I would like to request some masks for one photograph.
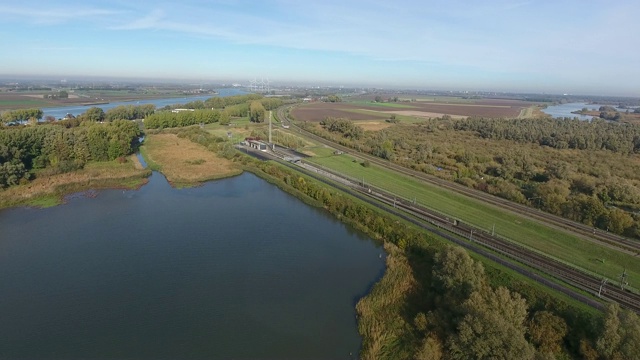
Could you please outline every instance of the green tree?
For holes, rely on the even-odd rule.
[[[601,334],[596,343],[596,348],[599,354],[605,359],[613,359],[618,360],[633,359],[637,358],[640,353],[640,320],[635,312],[620,309],[619,305],[611,302],[607,307]]]
[[[265,121],[265,109],[261,102],[257,101],[252,101],[250,105],[250,121],[253,122],[260,123]]]
[[[230,117],[228,113],[224,111],[223,110],[220,114],[220,116],[219,121],[220,125],[229,125],[230,123]]]
[[[105,114],[102,108],[96,107],[90,107],[82,116],[88,120],[98,122],[103,121],[105,118]]]
[[[340,97],[334,94],[330,95],[329,94],[326,98],[326,101],[329,102],[334,103],[341,102],[342,100]]]
[[[567,333],[568,329],[566,322],[561,318],[547,311],[537,311],[529,323],[529,332],[531,340],[538,348],[539,351],[545,353],[558,353],[561,349],[561,344],[563,339]]]
[[[500,287],[495,290],[488,288],[486,290],[473,292],[463,306],[467,313],[458,326],[458,331],[449,341],[450,358],[455,359],[502,359],[506,360],[517,359],[534,359],[534,350],[532,345],[528,343],[525,337],[526,328],[524,323],[527,315],[527,307],[526,302],[518,293],[512,293],[504,287]]]
[[[548,212],[555,214],[560,214],[563,206],[570,194],[569,184],[567,182],[557,179],[553,179],[545,183],[538,185],[535,191],[535,196],[530,201],[533,203],[539,203],[541,208]]]
[[[415,356],[415,360],[440,360],[443,356],[443,348],[441,343],[439,339],[433,335],[428,335],[421,344]]]
[[[473,260],[469,255],[467,251],[458,246],[449,246],[435,254],[433,267],[434,285],[436,289],[443,290],[447,292],[455,292],[459,294],[458,299],[463,300],[467,298],[472,292],[480,290],[485,284],[486,280],[484,273],[484,269],[481,263]]]

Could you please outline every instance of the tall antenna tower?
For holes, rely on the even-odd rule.
[[[273,144],[272,139],[272,113],[273,112],[269,111],[269,144]],[[275,149],[275,145],[273,145],[274,150]]]
[[[254,80],[250,80],[249,84],[249,88],[251,92],[262,93],[266,93],[270,92],[270,82],[268,78],[266,80],[262,78],[258,81],[257,78],[252,79]]]
[[[258,86],[258,82],[255,78],[252,80],[250,80],[249,87],[251,92],[257,92]]]

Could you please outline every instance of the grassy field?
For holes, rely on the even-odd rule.
[[[15,206],[23,205],[41,207],[48,207],[60,204],[63,200],[64,195],[71,193],[90,189],[111,188],[135,188],[145,183],[150,171],[142,169],[135,155],[131,155],[126,163],[120,163],[116,161],[87,163],[83,169],[73,172],[48,176],[40,176],[26,184],[12,187],[0,192],[0,209]]]
[[[40,107],[46,107],[51,104],[45,101],[41,100],[35,99],[0,99],[0,108],[5,109],[29,108],[31,107],[35,108]]]
[[[237,175],[243,172],[230,161],[220,157],[206,148],[187,139],[180,138],[173,134],[149,134],[142,149],[145,159],[152,168],[163,173],[167,179],[173,186],[180,187],[192,186],[209,180]]]
[[[6,93],[2,92],[0,95],[0,111],[17,109],[24,108],[39,108],[53,106],[54,102],[50,100],[44,99],[40,96],[33,96],[33,94],[22,94]]]
[[[252,130],[256,128],[267,127],[269,123],[264,123],[259,125],[250,122],[249,117],[245,117],[241,118],[232,118],[230,125],[221,125],[218,123],[213,123],[204,125],[204,129],[210,133],[219,137],[226,138],[229,131],[232,135],[231,140],[235,143],[242,141],[246,137],[250,137]],[[275,120],[273,123],[274,129],[276,126]]]
[[[434,102],[457,103],[472,103],[477,100],[471,99],[464,99],[460,97],[446,96],[437,96],[417,95],[409,97],[403,96],[400,97],[400,100],[415,100],[419,102]]]
[[[357,179],[364,179],[365,183],[385,189],[408,199],[416,199],[419,204],[433,209],[445,214],[449,217],[458,219],[489,231],[495,226],[496,234],[520,243],[564,261],[614,280],[626,268],[630,278],[637,279],[640,275],[640,262],[634,257],[603,246],[598,245],[571,235],[563,231],[554,229],[517,215],[457,194],[375,166],[364,167],[346,154],[337,156],[318,156],[308,159],[311,162],[339,171]],[[631,286],[638,288],[638,284],[631,284]]]

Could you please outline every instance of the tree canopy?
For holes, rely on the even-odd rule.
[[[30,179],[32,169],[39,169],[48,168],[52,172],[65,172],[82,168],[87,161],[103,161],[112,160],[132,153],[137,145],[140,131],[136,123],[129,121],[119,120],[111,123],[102,124],[93,122],[84,122],[80,126],[67,128],[62,126],[50,125],[27,126],[18,128],[9,128],[0,130],[0,188],[11,186]]]

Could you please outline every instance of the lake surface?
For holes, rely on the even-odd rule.
[[[0,211],[0,358],[351,358],[356,356],[361,340],[357,332],[354,306],[384,271],[383,249],[366,237],[352,230],[323,211],[309,206],[252,174],[207,183],[200,187],[180,190],[171,188],[161,174],[154,173],[148,184],[135,191],[111,190],[97,192],[97,197],[73,195],[65,205],[47,209],[16,208]]]
[[[158,99],[151,99],[135,101],[130,101],[114,102],[107,104],[92,105],[86,106],[80,105],[60,107],[56,107],[42,108],[43,114],[43,119],[48,115],[53,116],[57,119],[63,118],[69,113],[75,116],[85,112],[91,107],[93,106],[102,108],[105,112],[109,109],[124,105],[134,105],[154,104],[158,108],[171,105],[199,100],[203,101],[215,96],[219,96],[221,97],[246,94],[244,90],[224,88],[226,89],[217,89],[218,95],[208,95]],[[87,99],[87,103],[93,100]]]
[[[566,103],[562,104],[550,106],[541,110],[545,113],[550,115],[555,118],[562,117],[572,118],[577,118],[581,120],[591,120],[594,116],[575,114],[571,112],[581,110],[585,107],[590,110],[594,109],[597,110],[603,105],[598,104],[576,103]],[[626,111],[626,109],[617,109],[622,112]]]

